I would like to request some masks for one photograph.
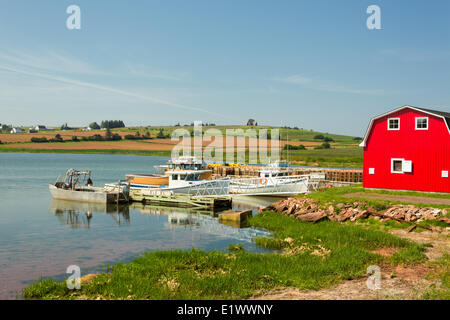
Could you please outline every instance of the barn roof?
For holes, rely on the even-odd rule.
[[[444,117],[448,127],[450,128],[450,113],[446,112],[438,111],[429,109],[421,108],[416,107],[416,109],[438,116]]]
[[[385,116],[395,112],[397,112],[403,109],[408,108],[419,111],[439,117],[443,119],[446,124],[447,128],[450,134],[450,113],[446,112],[417,107],[409,106],[405,106],[401,107],[378,116],[371,119],[369,126],[367,130],[363,141],[362,141],[360,145],[361,147],[365,147],[368,136],[372,128],[374,121]]]

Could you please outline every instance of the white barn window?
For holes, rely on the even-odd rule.
[[[403,159],[391,159],[391,173],[403,173]]]
[[[415,129],[418,130],[428,130],[428,117],[419,117],[415,118]]]
[[[398,158],[395,158],[391,159],[391,173],[398,173],[402,174],[407,173],[412,173],[413,171],[413,164],[411,160],[407,160]]]
[[[400,130],[400,118],[389,118],[388,121],[388,130]]]

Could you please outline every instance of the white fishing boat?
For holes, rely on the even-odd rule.
[[[102,188],[94,187],[91,177],[91,171],[81,171],[70,169],[64,174],[59,176],[55,183],[48,186],[51,194],[54,199],[88,202],[107,203],[128,202],[128,190],[126,184],[113,191]]]
[[[268,166],[260,171],[259,177],[251,178],[233,178],[230,182],[229,193],[234,194],[261,195],[276,196],[285,196],[308,193],[309,189],[309,177],[301,175],[293,176],[289,170],[281,170],[278,168],[272,166]]]
[[[138,190],[150,193],[160,192],[169,193],[179,193],[198,196],[209,195],[227,195],[229,191],[230,178],[212,180],[212,170],[208,169],[204,162],[194,157],[180,157],[169,160],[167,168],[163,174],[130,174],[126,176],[126,182],[129,186],[131,190]],[[113,189],[116,185],[107,183],[106,187]]]

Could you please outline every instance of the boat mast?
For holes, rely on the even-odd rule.
[[[288,165],[289,163],[289,145],[288,141],[289,143],[288,134],[288,130],[287,133],[287,144],[286,142],[287,146],[287,152],[286,159]]]

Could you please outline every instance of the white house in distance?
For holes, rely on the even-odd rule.
[[[39,131],[50,131],[54,129],[51,128],[47,128],[46,126],[42,125],[37,125],[34,129],[34,130]]]
[[[37,131],[43,131],[47,130],[46,126],[42,125],[37,125],[34,129]]]
[[[10,133],[15,134],[20,133],[24,133],[25,131],[23,129],[19,128],[13,128],[10,132]]]

